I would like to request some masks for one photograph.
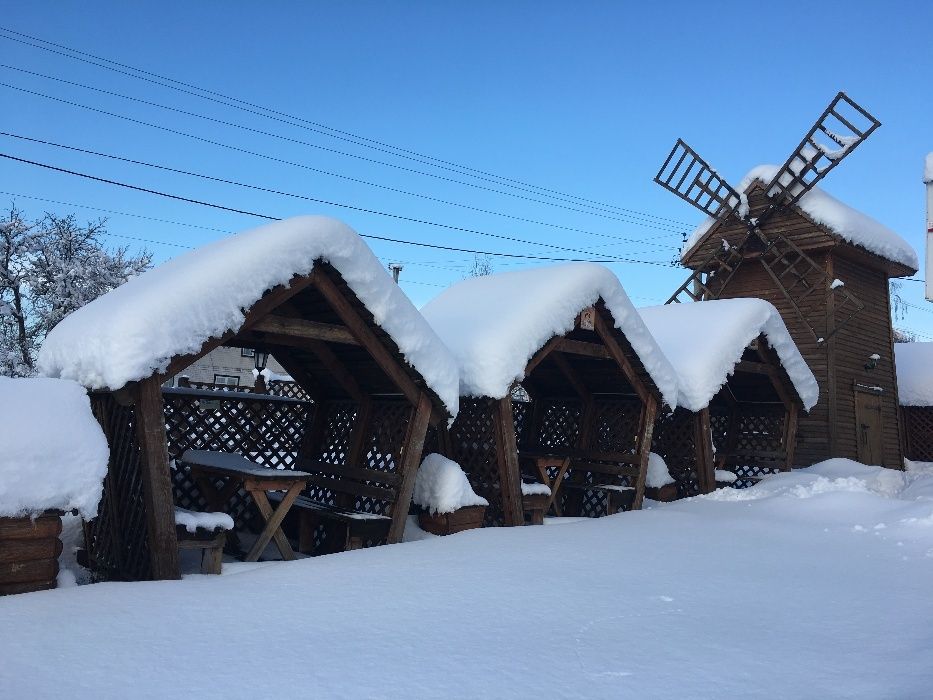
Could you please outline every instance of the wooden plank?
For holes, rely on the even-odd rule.
[[[387,540],[390,545],[401,541],[407,519],[417,472],[421,460],[426,432],[432,413],[432,401],[426,392],[422,392],[411,417],[402,447],[399,470],[402,479],[395,501],[391,507],[392,522]]]
[[[326,475],[330,475],[365,481],[374,481],[393,486],[400,484],[401,478],[398,473],[374,470],[360,467],[334,464],[320,461],[299,458],[296,465],[302,469]]]
[[[56,516],[40,516],[33,521],[29,517],[19,518],[0,517],[0,540],[5,542],[14,539],[22,539],[26,540],[55,538],[61,533],[62,525],[60,517]]]
[[[158,376],[153,376],[139,382],[136,387],[135,406],[135,416],[137,439],[140,449],[140,467],[142,478],[151,566],[153,577],[157,580],[180,578],[174,508],[161,387]]]
[[[571,365],[563,355],[556,353],[551,358],[560,371],[570,384],[574,391],[581,399],[585,404],[592,401],[592,395]],[[586,426],[585,420],[582,426]]]
[[[499,478],[503,512],[506,525],[516,526],[525,524],[521,490],[521,478],[511,398],[507,396],[496,402],[493,408],[495,426],[496,444],[499,467]]]
[[[418,406],[422,392],[397,357],[390,352],[328,275],[316,270],[314,284],[353,335],[370,354],[380,367],[405,396],[413,406]]]
[[[343,363],[326,343],[319,340],[306,340],[307,346],[321,362],[352,399],[362,404],[367,397],[356,380]]]
[[[563,336],[556,336],[551,339],[535,353],[526,365],[525,372],[526,377],[530,376],[536,367],[550,354],[557,349],[563,339]]]
[[[836,333],[830,332],[835,330],[835,294],[827,294],[826,299],[826,329],[829,334],[829,338],[826,342],[827,369],[826,384],[828,404],[828,425],[826,426],[829,444],[830,455],[837,455],[838,440],[837,421],[838,415],[838,393],[836,359],[839,339],[836,338]],[[826,272],[830,279],[835,279],[834,261],[833,256],[829,255],[826,260]]]
[[[284,351],[276,351],[274,354],[275,358],[279,363],[294,380],[318,406],[324,398],[324,393],[321,389],[315,377],[299,362],[286,350]]]
[[[602,359],[612,359],[611,355],[603,344],[574,340],[563,337],[559,337],[556,349],[560,352],[571,354],[582,355]]]
[[[736,371],[773,376],[776,372],[775,368],[772,365],[765,362],[760,362],[744,360],[740,360],[735,367]]]
[[[347,327],[339,325],[283,316],[276,314],[271,314],[253,324],[251,328],[254,331],[343,344],[359,345],[359,341],[354,336]]]
[[[648,463],[654,426],[656,420],[658,405],[658,400],[653,396],[649,396],[647,400],[643,405],[639,432],[638,453],[640,459],[639,464],[639,473],[635,485],[635,497],[632,505],[633,510],[639,510],[643,502]]]
[[[613,328],[608,325],[602,313],[597,313],[595,321],[596,331],[601,338],[610,354],[621,369],[641,401],[644,405],[651,395],[647,388],[616,339]]]
[[[798,414],[799,410],[796,401],[788,409],[785,419],[785,425],[784,442],[786,454],[785,459],[785,471],[790,471],[794,465],[796,440]]]
[[[327,476],[317,475],[313,475],[307,478],[307,483],[332,490],[362,496],[371,497],[380,500],[393,501],[395,496],[395,491],[388,488],[378,487],[365,484],[353,480],[336,477],[332,478]]]
[[[295,556],[287,539],[280,529],[281,522],[302,490],[302,485],[293,483],[274,512],[263,488],[248,489],[266,524],[263,530],[246,556],[245,561],[256,562],[270,540],[274,539],[283,560],[288,561],[294,560]]]
[[[709,493],[715,490],[715,465],[714,461],[710,415],[709,408],[707,406],[694,415],[696,457],[696,468],[700,493]]]
[[[62,541],[56,537],[40,539],[4,540],[0,540],[0,563],[55,559],[62,553]]]

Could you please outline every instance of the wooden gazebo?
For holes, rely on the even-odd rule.
[[[428,423],[444,423],[456,410],[456,368],[445,348],[358,236],[339,222],[316,217],[304,217],[257,229],[203,248],[145,274],[71,315],[51,334],[42,358],[45,372],[78,379],[93,389],[92,404],[110,442],[111,456],[100,513],[86,528],[89,563],[104,576],[127,579],[172,578],[179,576],[173,490],[195,504],[204,502],[175,460],[187,449],[238,453],[252,461],[279,469],[298,469],[310,473],[302,498],[310,502],[384,518],[387,527],[380,541],[399,542],[403,532]],[[310,402],[274,397],[260,421],[245,398],[230,395],[236,416],[207,391],[168,389],[164,403],[162,382],[221,345],[273,353],[310,398]],[[162,287],[200,272],[200,296],[168,295],[169,315],[193,327],[183,338],[189,349],[194,338],[198,348],[147,360],[159,368],[140,377],[139,369],[108,384],[99,357],[83,349],[80,338],[91,334],[104,349],[109,345],[120,362],[120,321],[159,307]],[[200,330],[201,307],[231,302],[221,295],[238,274],[254,300],[234,300],[242,314],[221,333]],[[140,323],[140,345],[127,352],[127,358],[144,351],[156,334]],[[290,265],[270,273],[264,265]],[[248,429],[237,433],[236,422],[251,424]],[[170,425],[166,431],[166,409],[170,402]],[[233,259],[238,263],[223,268],[219,263]],[[206,420],[220,429],[204,430]]]
[[[544,481],[553,491],[547,505],[562,514],[596,515],[641,505],[653,427],[661,403],[674,403],[677,383],[672,370],[629,301],[615,275],[600,265],[573,264],[473,278],[451,287],[421,310],[458,359],[461,373],[461,411],[449,429],[440,429],[437,448],[462,465],[474,490],[489,501],[486,523],[516,525],[525,522],[522,479]]]
[[[643,319],[679,375],[678,409],[659,417],[655,427],[652,450],[663,457],[676,483],[677,496],[690,496],[715,490],[717,470],[732,472],[735,486],[749,486],[772,472],[789,471],[794,465],[798,416],[816,404],[820,389],[775,308],[761,299],[732,299],[669,305],[640,309]]]

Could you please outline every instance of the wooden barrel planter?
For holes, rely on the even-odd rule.
[[[17,518],[0,517],[0,595],[15,594],[55,588],[59,569],[58,558],[62,551],[62,543],[59,538],[62,528],[61,516],[54,513],[46,513],[34,519],[29,517]]]
[[[419,514],[419,524],[423,530],[436,535],[447,535],[466,530],[482,527],[485,514],[486,506],[471,506],[461,508],[449,513],[433,513],[423,510]]]

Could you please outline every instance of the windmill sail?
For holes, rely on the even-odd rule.
[[[721,217],[727,215],[740,205],[741,197],[713,168],[682,140],[678,139],[670,154],[654,179],[656,183],[713,217]]]

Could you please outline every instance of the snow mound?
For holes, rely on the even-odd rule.
[[[166,369],[172,357],[197,352],[206,340],[239,328],[244,320],[244,309],[249,309],[268,289],[287,283],[295,275],[308,275],[317,260],[325,260],[335,267],[380,325],[396,343],[407,361],[420,373],[454,416],[458,407],[458,381],[456,364],[446,348],[360,237],[352,229],[337,220],[319,216],[301,216],[263,226],[214,242],[171,260],[135,278],[66,317],[46,338],[38,357],[39,371],[48,376],[72,379],[88,387],[116,389]]]
[[[47,509],[77,510],[88,520],[96,515],[108,464],[109,450],[106,439],[92,412],[86,390],[75,382],[41,378],[15,379],[0,377],[0,506],[0,516],[14,517],[43,512]]]
[[[422,308],[422,313],[451,350],[460,367],[461,395],[502,398],[507,395],[513,382],[523,380],[525,367],[533,355],[553,337],[565,334],[573,329],[575,319],[582,310],[601,299],[612,314],[616,327],[623,332],[662,395],[663,401],[674,408],[677,404],[677,383],[676,374],[643,323],[616,276],[606,266],[590,263],[569,263],[467,279],[448,288]]]
[[[551,491],[548,485],[538,482],[525,482],[523,481],[521,485],[521,492],[523,496],[541,495],[546,496],[551,496]]]
[[[692,412],[705,408],[731,375],[748,344],[760,335],[764,335],[769,346],[774,349],[807,411],[816,404],[819,394],[817,381],[793,341],[779,313],[771,303],[761,299],[739,298],[675,304],[644,308],[639,311],[648,328],[677,372],[679,383],[679,404]]]
[[[174,512],[176,525],[184,526],[187,532],[191,533],[195,533],[198,528],[210,531],[218,529],[231,530],[234,528],[234,522],[231,516],[225,513],[219,512],[198,512],[176,507]]]
[[[475,494],[465,474],[459,464],[437,453],[431,453],[425,457],[417,473],[412,499],[415,504],[433,513],[450,513],[460,508],[472,506],[489,506],[487,500]]]
[[[899,403],[906,406],[933,406],[933,342],[894,343],[896,371]]]
[[[910,244],[899,235],[876,220],[842,202],[818,187],[814,187],[797,202],[796,206],[816,223],[824,226],[844,240],[890,261],[904,265],[915,271],[919,269],[919,260],[916,252]],[[737,191],[744,194],[756,181],[768,185],[780,170],[778,165],[760,165],[750,171],[739,184]],[[706,234],[719,219],[711,217],[700,224],[687,239],[682,248],[681,255],[685,256]]]
[[[650,451],[648,462],[646,480],[646,486],[652,488],[659,488],[675,482],[671,475],[664,459],[656,453]]]

